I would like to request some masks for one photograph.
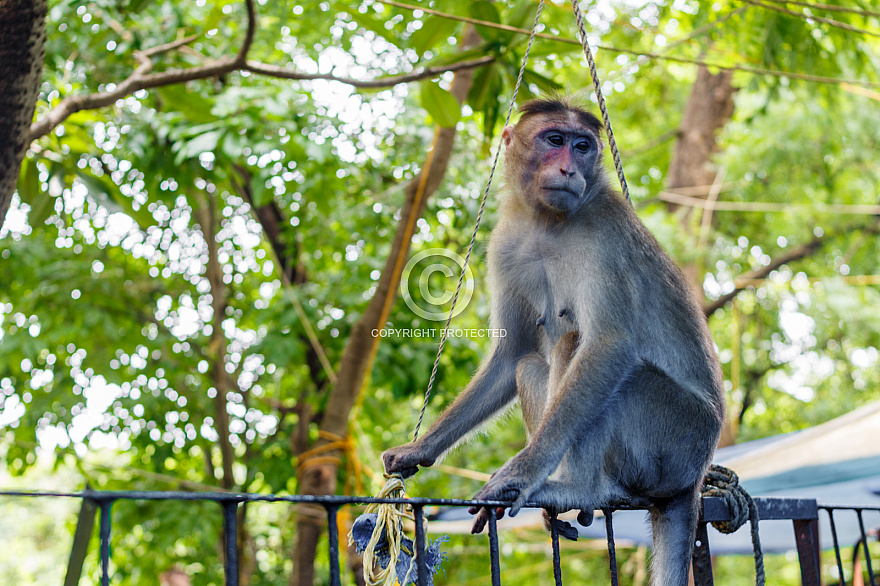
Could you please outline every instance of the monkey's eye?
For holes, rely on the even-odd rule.
[[[579,152],[580,152],[584,153],[588,151],[590,147],[590,143],[587,141],[580,141],[575,144],[574,148]]]
[[[552,134],[547,137],[547,140],[551,145],[559,147],[559,146],[563,146],[564,142],[564,138],[558,134]]]

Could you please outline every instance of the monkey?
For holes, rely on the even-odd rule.
[[[518,399],[526,431],[526,446],[497,470],[473,499],[511,502],[508,513],[513,517],[527,502],[553,513],[579,509],[578,522],[589,525],[594,509],[625,505],[648,508],[653,534],[652,586],[685,586],[697,524],[700,488],[720,435],[725,413],[720,365],[703,311],[686,278],[637,216],[632,206],[611,186],[603,166],[602,122],[571,98],[538,98],[521,105],[518,123],[504,128],[505,182],[497,223],[490,236],[487,256],[491,327],[506,330],[506,337],[496,337],[473,379],[420,439],[383,452],[384,470],[407,477],[430,465],[471,432]],[[481,532],[489,517],[486,508],[472,507],[475,534]],[[562,535],[576,539],[577,531],[566,522],[555,521]]]

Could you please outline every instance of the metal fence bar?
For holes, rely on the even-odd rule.
[[[416,520],[416,554],[417,580],[420,585],[428,585],[429,577],[426,556],[426,530],[424,524],[424,505],[441,506],[484,507],[489,510],[489,531],[492,586],[500,586],[501,579],[496,506],[510,506],[506,502],[421,498],[401,499],[342,496],[286,495],[234,493],[200,493],[177,491],[95,491],[88,489],[81,492],[52,492],[46,491],[0,490],[0,497],[59,497],[83,499],[84,504],[91,503],[100,510],[100,542],[101,586],[110,586],[110,570],[112,507],[117,500],[174,501],[210,501],[219,503],[223,509],[224,525],[226,586],[238,586],[239,556],[237,537],[239,504],[253,502],[311,503],[325,508],[328,516],[329,554],[331,570],[330,585],[337,586],[341,583],[339,560],[337,513],[340,506],[373,503],[407,504],[413,507]],[[820,577],[818,530],[818,507],[815,499],[755,498],[762,520],[781,519],[792,520],[804,586],[818,586]],[[707,497],[702,500],[702,515],[698,526],[693,559],[694,573],[697,586],[713,586],[706,527],[707,522],[728,520],[730,515],[721,498]],[[862,537],[867,539],[863,511],[880,511],[880,507],[825,504],[821,508],[828,512],[842,586],[846,583],[834,511],[845,510],[856,512]],[[612,584],[617,584],[618,575],[611,515],[613,511],[639,508],[626,506],[606,510],[606,529],[609,539],[609,560]],[[551,536],[555,584],[562,586],[558,523],[551,523]],[[877,584],[867,543],[862,543],[871,585]],[[525,503],[530,507],[537,507],[538,503]]]
[[[63,586],[77,586],[80,581],[84,564],[92,534],[97,510],[97,504],[90,499],[83,499],[81,505],[73,540],[70,556]]]
[[[714,580],[712,571],[711,556],[708,539],[707,523],[699,522],[697,528],[694,547],[692,558],[692,562],[695,586],[714,586]]]
[[[611,586],[618,586],[619,581],[615,546],[613,532],[612,513],[612,509],[604,509],[607,540],[611,581]]]
[[[225,582],[226,586],[238,586],[239,582],[239,575],[237,515],[238,503],[235,501],[227,501],[222,503],[223,512],[225,551],[224,560]]]
[[[830,526],[835,553],[837,566],[839,574],[839,578],[840,586],[846,586],[844,570],[840,553],[840,550],[833,512],[831,509],[825,509],[829,517]]]
[[[796,544],[801,572],[801,579],[803,586],[820,586],[820,567],[818,533],[818,519],[793,519]]]
[[[558,586],[562,586],[561,565],[559,539],[559,535],[556,521],[558,516],[554,513],[550,515],[551,539],[553,558],[553,565],[555,585]]]
[[[328,520],[328,553],[329,559],[330,581],[331,586],[341,586],[341,580],[339,560],[339,546],[337,516],[338,506],[332,505],[327,505],[326,509]]]
[[[871,586],[875,586],[875,579],[872,567],[871,557],[868,545],[868,536],[865,529],[863,519],[863,510],[857,507],[856,512],[858,520],[866,566],[868,573]],[[855,576],[853,580],[855,581]]]
[[[102,586],[109,586],[110,582],[109,562],[110,554],[111,516],[112,499],[102,499],[97,501],[101,512],[100,519],[100,552],[102,572],[101,582]]]
[[[499,546],[497,528],[497,511],[495,507],[489,507],[487,510],[489,514],[489,548],[492,586],[500,586],[500,569]]]
[[[414,511],[415,525],[415,537],[417,574],[419,586],[428,586],[428,572],[426,560],[426,541],[423,511],[423,506],[413,506]]]

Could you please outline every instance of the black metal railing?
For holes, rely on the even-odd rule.
[[[112,508],[115,502],[123,500],[180,501],[203,501],[216,502],[221,506],[223,519],[225,585],[239,586],[239,553],[237,543],[238,505],[254,502],[273,502],[321,506],[326,512],[328,533],[329,583],[333,586],[340,586],[339,539],[336,517],[340,507],[373,503],[406,503],[412,506],[415,518],[415,542],[418,585],[428,584],[428,568],[425,561],[426,539],[423,521],[425,506],[460,507],[487,506],[489,511],[488,536],[492,586],[501,586],[501,576],[497,520],[494,508],[506,502],[419,498],[397,499],[339,496],[317,496],[301,495],[283,496],[243,493],[161,491],[102,491],[87,490],[80,492],[0,491],[0,497],[53,497],[81,499],[84,505],[100,512],[99,536],[102,586],[110,586],[110,551],[112,527]],[[801,573],[801,581],[804,586],[820,586],[819,509],[828,515],[841,585],[846,585],[835,516],[843,511],[855,512],[861,537],[855,545],[854,558],[861,547],[870,586],[877,586],[868,546],[869,535],[863,517],[865,511],[880,512],[880,507],[862,507],[827,505],[819,506],[815,499],[754,498],[762,520],[788,520],[792,522]],[[714,585],[707,524],[731,519],[723,499],[716,497],[704,497],[693,556],[694,577],[696,586],[710,586]],[[614,510],[604,510],[608,547],[611,585],[618,586],[618,576],[612,518]],[[551,532],[554,578],[556,585],[563,584],[558,532],[554,527]],[[86,543],[92,530],[91,523],[81,524],[76,531],[86,533]]]
[[[834,548],[837,567],[840,578],[840,586],[846,586],[844,568],[841,556],[841,545],[838,540],[837,521],[835,517],[835,512],[854,513],[857,521],[859,538],[853,546],[853,583],[863,583],[873,586],[878,584],[874,573],[871,555],[868,545],[870,538],[877,539],[877,529],[866,531],[864,512],[869,511],[880,514],[880,506],[822,505],[818,507],[827,513]],[[860,554],[860,549],[863,556],[868,577],[868,582],[864,582],[861,576],[856,576],[862,572],[857,562]]]

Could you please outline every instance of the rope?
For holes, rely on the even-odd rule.
[[[408,519],[414,521],[414,516],[409,505],[402,503],[398,504],[374,503],[367,506],[364,514],[377,513],[376,524],[369,542],[363,554],[363,576],[367,586],[393,586],[397,583],[404,585],[406,577],[398,583],[395,568],[403,545],[403,520]],[[405,483],[399,474],[386,475],[386,483],[376,498],[403,498],[405,494]],[[378,567],[374,562],[376,545],[385,537],[390,560],[385,568]],[[349,547],[353,544],[352,532],[349,532]],[[407,551],[410,556],[414,552]]]
[[[590,50],[582,12],[577,0],[571,0],[572,5],[576,18],[578,29],[584,52],[588,62],[593,84],[606,131],[608,136],[610,148],[621,187],[622,192],[627,201],[631,202],[630,196],[619,152],[615,141],[607,108],[601,89],[601,85],[591,50]]]
[[[501,149],[501,140],[499,139],[498,147],[495,154],[492,167],[482,197],[474,228],[452,300],[452,304],[443,329],[437,353],[427,387],[423,404],[413,436],[413,442],[417,439],[437,374],[440,361],[446,341],[449,328],[464,280],[469,261],[473,251],[479,228],[481,223],[489,192],[498,162]],[[505,127],[509,124],[529,56],[537,30],[541,13],[544,6],[544,0],[540,0],[532,29],[513,92],[505,121]]]
[[[364,552],[364,578],[367,586],[394,586],[396,578],[395,568],[399,558],[403,540],[402,529],[402,518],[415,519],[407,505],[375,503],[367,506],[364,514],[377,513],[377,520],[370,541]],[[456,288],[433,366],[419,418],[414,430],[413,441],[417,439],[437,374],[449,327],[460,292],[482,219],[490,188],[498,162],[501,146],[500,140],[491,171],[483,193],[474,228]],[[532,30],[513,92],[504,126],[509,123],[513,110],[537,29],[545,0],[540,0]],[[378,494],[378,498],[401,498],[405,496],[405,487],[402,477],[398,474],[385,475],[386,483]],[[375,549],[384,533],[390,560],[384,569],[375,569]],[[420,184],[417,196],[424,190],[424,185]],[[349,546],[354,541],[351,531],[349,537]],[[409,577],[409,573],[399,583],[404,584]],[[427,172],[421,182],[426,182]],[[317,454],[308,454],[313,457]]]
[[[345,457],[346,469],[344,494],[363,494],[362,476],[366,470],[372,476],[372,471],[362,463],[358,455],[357,448],[350,434],[344,437],[325,430],[318,430],[319,438],[329,442],[303,452],[297,456],[298,464],[296,474],[300,477],[304,471],[310,468],[330,464],[339,465],[343,459],[334,455],[322,455],[329,452],[342,451]],[[352,478],[354,483],[354,493],[349,491]]]
[[[728,521],[712,523],[713,527],[719,531],[726,534],[732,533],[739,529],[746,521],[750,521],[751,536],[755,566],[757,586],[764,586],[765,580],[763,557],[758,530],[759,516],[757,508],[752,498],[739,483],[739,478],[733,471],[725,467],[713,464],[708,471],[701,491],[703,496],[711,496],[723,498],[732,518]]]

